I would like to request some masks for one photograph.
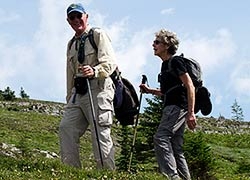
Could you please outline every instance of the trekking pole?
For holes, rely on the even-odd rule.
[[[99,154],[101,162],[102,168],[103,168],[104,164],[103,166],[103,162],[101,150],[99,139],[99,137],[97,129],[97,123],[95,111],[94,106],[92,94],[90,86],[89,80],[90,79],[86,78],[88,90],[89,97],[91,108],[92,115],[93,119],[94,129],[95,127],[96,138],[98,146]]]
[[[133,140],[131,148],[130,157],[128,167],[128,171],[130,171],[132,160],[133,154],[135,143],[137,132],[137,128],[139,117],[140,110],[142,98],[142,93],[143,95],[142,91],[140,94],[139,103],[138,112],[135,123],[134,132]],[[142,80],[141,84],[145,84],[147,81],[147,79],[146,75],[142,75]]]

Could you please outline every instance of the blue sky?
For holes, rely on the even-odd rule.
[[[221,115],[227,118],[231,118],[231,106],[236,98],[243,111],[245,120],[250,120],[249,108],[250,104],[250,38],[249,9],[250,3],[246,1],[237,1],[215,0],[205,1],[191,0],[187,1],[175,0],[128,0],[124,1],[110,0],[103,1],[91,0],[84,1],[32,0],[21,1],[17,0],[0,1],[0,90],[4,89],[8,86],[19,96],[21,86],[32,99],[61,102],[65,102],[66,85],[65,81],[66,59],[66,43],[72,37],[73,33],[66,20],[66,7],[73,2],[81,2],[89,14],[89,23],[93,26],[104,28],[111,38],[117,57],[117,61],[123,76],[129,79],[139,91],[138,86],[141,80],[142,74],[147,75],[150,86],[158,88],[157,77],[161,64],[161,60],[153,55],[152,44],[155,32],[163,28],[176,32],[180,40],[180,46],[177,54],[183,53],[198,60],[202,66],[204,83],[210,89],[213,106],[213,111],[209,116],[217,117]],[[145,99],[153,96],[144,95],[142,104],[143,108],[147,105]]]

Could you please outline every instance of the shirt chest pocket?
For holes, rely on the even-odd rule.
[[[85,49],[84,47],[85,54],[84,52],[85,56],[85,62],[88,64],[96,64],[95,60],[97,59],[97,53],[96,51],[92,46],[88,40],[86,40],[85,45]]]
[[[92,46],[89,41],[86,40],[85,45],[85,49],[84,47],[85,51],[85,56],[89,55],[97,53],[96,52],[96,51]]]

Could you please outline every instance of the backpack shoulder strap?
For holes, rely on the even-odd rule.
[[[115,82],[118,80],[121,80],[122,76],[121,78],[121,73],[119,69],[118,68],[117,66],[116,68],[112,74],[110,76],[114,83]]]
[[[85,35],[81,36],[81,37],[78,53],[78,61],[81,65],[84,61],[85,59],[85,41],[88,36],[89,35]]]
[[[184,58],[184,54],[182,53],[181,55],[177,55],[172,57],[171,58],[168,63],[168,71],[171,72],[174,76],[178,76],[176,74],[175,75],[172,69],[172,61],[176,58]]]
[[[183,56],[183,52],[181,55],[177,56],[170,57],[172,58],[168,60],[169,62],[168,63],[168,67],[167,71],[173,75],[174,77],[179,78],[178,76],[174,71],[172,67],[172,61],[176,58],[183,58],[184,54]],[[182,84],[176,84],[176,85],[167,90],[166,94],[170,92],[178,87],[182,86]]]
[[[95,29],[96,29],[98,28],[94,27],[90,29],[87,35],[83,35],[81,38],[81,41],[79,46],[78,57],[78,61],[81,63],[83,63],[85,58],[85,40],[88,38],[91,45],[95,50],[97,53],[98,49],[98,48],[94,40],[94,33]],[[74,39],[70,40],[72,41],[73,44]]]
[[[72,46],[74,41],[75,41],[75,36],[73,36],[73,39],[72,37],[68,44],[68,50],[70,50]]]
[[[91,28],[88,34],[88,38],[90,43],[95,50],[96,51],[98,51],[98,48],[94,40],[94,32],[96,28],[97,30],[97,27],[93,27],[95,28]]]

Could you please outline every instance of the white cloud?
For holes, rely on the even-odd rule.
[[[180,52],[184,52],[184,54],[188,57],[193,57],[193,58],[198,60],[203,68],[204,72],[208,71],[212,71],[216,69],[214,67],[218,66],[222,64],[228,64],[230,59],[234,54],[236,51],[236,46],[233,41],[231,33],[227,30],[225,29],[221,29],[216,32],[216,33],[213,38],[199,36],[195,37],[187,36],[182,39],[180,46]]]
[[[27,68],[31,74],[31,70],[33,66],[33,65],[32,61],[34,57],[34,53],[31,50],[31,49],[26,46],[20,45],[22,44],[13,45],[8,43],[6,39],[1,39],[0,48],[0,54],[1,58],[0,65],[0,88],[4,88],[11,85],[10,84],[9,82],[19,82],[20,85],[20,79],[22,79],[23,75],[28,73],[27,72]]]
[[[174,8],[170,8],[166,9],[161,10],[161,12],[160,13],[164,15],[165,14],[174,14],[175,10]]]
[[[90,24],[90,25],[94,27],[99,27],[104,29],[111,39],[113,47],[116,49],[120,50],[126,47],[126,46],[128,39],[129,31],[128,33],[129,21],[129,17],[125,17],[117,22],[113,22],[112,24],[107,24],[107,20],[106,20],[108,17],[97,12],[91,12],[91,14],[95,14],[94,18],[90,16],[89,22],[94,22]]]
[[[236,92],[238,96],[240,95],[244,97],[246,98],[241,98],[249,102],[250,96],[250,92],[249,94],[250,86],[250,70],[249,72],[250,66],[250,60],[245,59],[242,59],[235,61],[235,66],[231,74],[231,80],[230,87]]]
[[[121,51],[117,51],[118,64],[119,64],[124,75],[132,81],[134,81],[139,78],[138,77],[143,71],[143,67],[146,63],[147,61],[147,57],[151,52],[150,45],[147,38],[152,33],[149,31],[145,31],[141,32],[138,32],[134,34],[130,41],[126,44],[126,48]]]

